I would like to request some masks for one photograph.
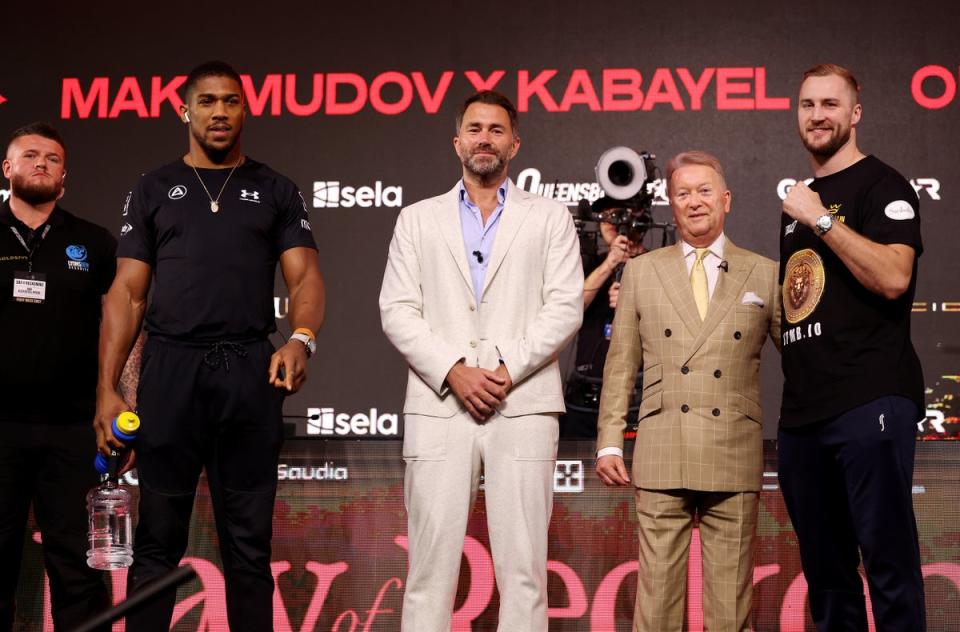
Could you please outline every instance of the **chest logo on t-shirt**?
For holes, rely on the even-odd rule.
[[[782,289],[784,309],[787,321],[792,324],[799,322],[808,316],[814,311],[822,297],[825,283],[825,273],[822,258],[812,249],[804,249],[794,253],[788,260],[785,271],[784,283]]]
[[[256,203],[260,203],[260,192],[255,190],[249,191],[246,189],[241,189],[240,200],[243,201]]]
[[[65,250],[68,259],[67,264],[68,269],[80,271],[89,271],[89,263],[87,260],[88,253],[86,247],[82,245],[69,245]]]
[[[168,197],[172,200],[177,200],[182,198],[186,196],[187,192],[187,188],[183,185],[175,185],[170,189],[168,193]]]

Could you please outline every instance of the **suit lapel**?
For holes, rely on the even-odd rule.
[[[511,179],[508,183],[504,209],[501,214],[497,228],[490,261],[486,271],[482,296],[487,290],[497,273],[507,253],[514,241],[531,208],[531,203],[522,195]]]
[[[473,284],[466,256],[459,209],[459,186],[455,186],[452,190],[440,198],[434,209],[434,215],[444,239],[467,287],[473,296]]]
[[[695,336],[701,331],[702,325],[693,295],[689,277],[683,255],[682,247],[679,242],[671,247],[670,255],[656,261],[655,268],[662,285],[667,290],[666,294],[688,329]]]
[[[747,256],[727,238],[724,250],[724,260],[727,264],[727,271],[720,271],[714,293],[710,301],[704,323],[687,356],[687,361],[699,350],[734,305],[756,263],[756,262]]]

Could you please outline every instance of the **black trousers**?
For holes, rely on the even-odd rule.
[[[274,584],[270,567],[273,507],[277,488],[277,468],[282,440],[282,392],[266,382],[272,345],[265,340],[236,344],[194,345],[153,337],[149,337],[144,349],[138,398],[141,427],[137,441],[137,464],[140,486],[139,520],[135,534],[134,561],[128,576],[128,594],[136,593],[152,581],[176,568],[186,551],[190,521],[197,484],[202,468],[207,472],[224,573],[228,620],[232,632],[273,630],[272,604]],[[168,632],[176,598],[171,592],[127,617],[127,630]]]
[[[803,571],[808,584],[811,614],[818,631],[867,631],[867,623],[863,584],[857,570],[862,556],[877,631],[925,631],[924,589],[917,530],[912,501],[912,481],[919,410],[909,399],[894,396],[881,398],[829,420],[809,426],[779,430],[779,480],[790,517],[798,537]]]
[[[86,493],[100,481],[92,465],[97,445],[90,417],[70,424],[43,424],[24,422],[0,423],[0,630],[11,630],[15,613],[14,599],[19,576],[29,507],[33,504],[35,519],[41,531],[44,563],[49,580],[53,621],[57,630],[71,630],[93,615],[109,607],[110,602],[103,574],[86,566],[87,530]]]

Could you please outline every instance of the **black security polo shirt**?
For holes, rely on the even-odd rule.
[[[56,207],[45,224],[32,231],[12,214],[8,201],[0,203],[0,398],[0,421],[91,422],[94,413],[98,360],[98,344],[102,294],[106,293],[114,277],[116,241],[107,230]],[[33,272],[42,274],[46,283],[43,303],[23,302],[13,299],[14,273],[28,270],[31,259]],[[32,258],[17,236],[17,232],[33,250]]]
[[[194,169],[180,159],[141,177],[125,204],[117,257],[135,258],[151,265],[153,273],[153,297],[146,314],[146,331],[181,340],[210,341],[264,337],[275,330],[273,297],[276,266],[282,253],[292,247],[316,248],[303,198],[294,182],[261,163],[248,158],[231,174],[231,169]],[[219,210],[213,213],[210,202],[219,195]]]

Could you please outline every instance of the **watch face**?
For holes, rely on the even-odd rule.
[[[831,228],[833,223],[832,219],[829,215],[825,215],[820,217],[817,221],[817,225],[820,230],[825,232]]]

